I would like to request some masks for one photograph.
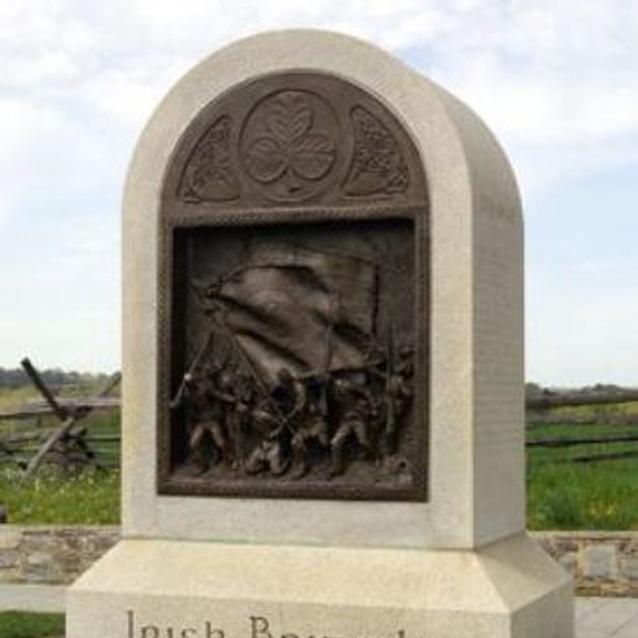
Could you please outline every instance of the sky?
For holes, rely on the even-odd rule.
[[[515,169],[523,197],[526,223],[526,378],[547,385],[581,385],[599,382],[638,385],[638,0],[315,0],[306,3],[293,0],[108,0],[4,0],[0,10],[0,367],[15,367],[27,353],[37,366],[96,371],[114,371],[120,364],[120,208],[123,181],[135,141],[157,103],[179,77],[206,55],[235,39],[271,28],[312,27],[331,29],[373,41],[450,90],[472,107],[498,136]]]

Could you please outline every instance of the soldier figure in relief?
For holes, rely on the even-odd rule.
[[[384,459],[392,454],[396,446],[396,437],[400,424],[408,412],[413,396],[412,380],[414,375],[413,353],[411,348],[406,347],[399,352],[399,362],[396,370],[388,375],[385,394],[385,422],[380,442],[380,452]]]
[[[248,424],[252,399],[252,393],[249,380],[237,370],[228,369],[219,374],[218,388],[212,388],[210,393],[213,398],[225,405],[225,428],[229,437],[228,457],[234,469],[243,469],[245,460],[244,455],[244,431]]]
[[[276,427],[268,432],[264,439],[260,442],[250,455],[246,465],[246,472],[253,474],[269,470],[275,477],[286,472],[290,464],[290,457],[289,452],[291,435],[295,435],[297,426],[306,404],[306,390],[303,383],[293,377],[287,368],[281,368],[277,374],[277,381],[268,398],[261,401],[259,406],[253,413],[252,417],[259,430],[271,423],[275,423]]]
[[[276,439],[269,438],[260,441],[250,454],[244,468],[248,474],[257,474],[266,471],[268,471],[275,476],[280,476],[285,473],[289,466],[289,459],[283,452],[281,442]]]
[[[280,368],[277,373],[277,381],[272,390],[271,396],[286,424],[294,429],[293,422],[297,421],[303,412],[306,405],[307,397],[306,389],[303,383],[299,380],[295,378],[287,368]]]
[[[301,420],[291,440],[292,458],[293,466],[295,467],[294,478],[298,479],[303,477],[309,470],[309,449],[313,442],[317,442],[321,447],[327,449],[330,444],[329,430],[327,420],[327,407],[325,403],[325,385],[328,381],[320,380],[320,386],[311,388]],[[312,390],[313,390],[320,395],[315,397]]]
[[[227,404],[216,397],[212,387],[224,372],[214,369],[210,369],[197,373],[187,373],[184,377],[184,391],[181,396],[180,403],[185,400],[193,411],[193,420],[194,424],[189,437],[189,446],[192,457],[200,473],[207,471],[211,465],[227,457],[228,453],[228,442],[224,427],[227,409]],[[211,444],[213,449],[211,455],[209,449]]]
[[[378,408],[363,373],[356,377],[348,377],[335,380],[334,385],[334,394],[340,410],[340,416],[336,432],[330,441],[331,451],[331,461],[330,476],[336,476],[342,474],[345,470],[345,445],[351,437],[361,446],[368,455],[372,455],[373,449],[369,429],[378,414]]]
[[[277,436],[280,430],[281,421],[276,412],[270,397],[263,396],[258,398],[256,404],[251,412],[251,426],[259,435],[259,442],[249,455],[244,467],[245,471],[249,474],[256,474],[267,471],[276,476],[282,475],[288,468],[288,459],[283,453],[282,445]]]

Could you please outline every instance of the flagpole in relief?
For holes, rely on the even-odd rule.
[[[331,293],[330,300],[330,309],[329,318],[330,320],[327,331],[327,338],[325,358],[321,372],[320,381],[321,385],[320,390],[320,402],[319,406],[321,413],[324,418],[327,416],[328,410],[327,385],[332,359],[332,350],[334,319],[334,305],[335,301],[333,296]]]
[[[178,391],[173,399],[170,403],[170,409],[176,409],[181,402],[187,383],[192,377],[195,371],[199,365],[204,355],[209,348],[211,344],[214,333],[214,329],[211,329],[208,333],[205,341],[196,354],[187,371],[184,375],[180,384]]]
[[[240,345],[230,330],[226,325],[223,318],[219,316],[219,312],[224,308],[219,306],[211,308],[203,304],[200,296],[201,292],[191,281],[191,287],[198,305],[211,319],[212,325],[205,343],[198,352],[189,370],[185,375],[177,395],[171,403],[171,408],[179,404],[184,391],[187,378],[196,368],[209,346],[215,333],[223,337],[248,370],[262,395],[275,413],[274,417],[281,425],[291,430],[286,418],[272,399],[265,383]],[[221,290],[226,278],[220,280],[214,288]],[[206,295],[212,296],[209,290],[214,287],[209,285]]]

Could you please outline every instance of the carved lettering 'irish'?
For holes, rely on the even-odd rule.
[[[134,610],[127,610],[126,614],[127,634],[126,638],[225,638],[225,632],[221,629],[217,627],[209,620],[201,621],[166,623],[139,621]]]
[[[140,621],[134,610],[127,610],[126,615],[127,634],[125,638],[406,638],[406,632],[402,629],[385,633],[380,631],[378,635],[373,636],[357,634],[347,635],[322,631],[318,628],[311,633],[301,631],[292,627],[276,627],[267,616],[259,615],[250,615],[241,624],[243,629],[236,634],[230,634],[210,620],[185,620],[167,623]]]

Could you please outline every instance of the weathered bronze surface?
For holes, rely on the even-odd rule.
[[[267,76],[235,88],[206,107],[183,133],[166,174],[163,195],[159,271],[158,488],[160,493],[325,498],[426,500],[428,423],[427,332],[428,225],[425,179],[418,153],[402,126],[374,97],[336,77],[306,72]]]

